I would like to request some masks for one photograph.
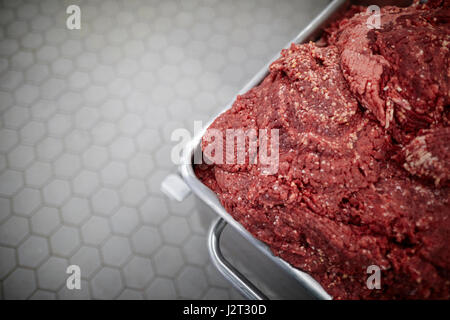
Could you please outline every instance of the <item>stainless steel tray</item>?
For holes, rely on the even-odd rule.
[[[254,299],[263,299],[266,297],[247,280],[223,258],[220,252],[219,241],[221,231],[225,226],[224,221],[233,227],[240,233],[259,250],[281,267],[285,272],[289,273],[314,297],[320,299],[331,299],[332,297],[310,275],[295,268],[280,258],[273,255],[268,246],[254,237],[224,209],[215,193],[203,184],[196,176],[193,169],[193,158],[195,152],[201,152],[200,145],[201,139],[206,129],[214,120],[219,115],[229,109],[235,99],[233,99],[224,109],[205,126],[203,130],[189,142],[184,151],[183,158],[183,163],[179,169],[182,177],[194,194],[195,194],[219,215],[223,220],[219,220],[216,224],[212,226],[209,236],[209,249],[213,261],[221,273],[225,275],[247,298]],[[337,12],[345,7],[350,2],[345,0],[334,0],[308,25],[292,40],[283,48],[289,47],[292,42],[301,43],[315,39],[326,24],[332,20]],[[267,76],[269,65],[280,56],[277,54],[242,88],[238,94],[242,94],[256,86]]]
[[[285,261],[273,255],[268,246],[254,237],[224,209],[214,192],[204,185],[196,176],[193,169],[193,162],[194,154],[201,154],[200,142],[202,137],[209,126],[219,115],[229,109],[236,97],[189,142],[184,150],[183,163],[179,168],[179,172],[185,183],[177,184],[177,179],[182,182],[178,176],[170,175],[162,185],[162,190],[168,195],[180,202],[191,191],[209,206],[209,207],[221,217],[211,226],[208,237],[208,246],[211,258],[218,270],[246,297],[250,299],[266,299],[267,297],[226,260],[220,251],[220,235],[227,224],[231,225],[234,229],[277,265],[299,282],[302,287],[313,297],[324,300],[333,299],[319,283],[306,273],[293,267]],[[334,0],[292,40],[283,48],[288,48],[292,42],[299,43],[315,40],[326,25],[333,21],[338,13],[346,8],[351,3],[366,5],[376,4],[380,6],[387,5],[407,6],[411,4],[411,0],[404,0],[393,1],[387,0],[374,0],[370,1],[359,0]],[[242,94],[256,86],[267,76],[269,65],[280,56],[276,54],[237,94]]]

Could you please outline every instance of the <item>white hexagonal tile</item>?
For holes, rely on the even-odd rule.
[[[93,81],[97,84],[106,84],[110,82],[114,77],[115,76],[113,68],[109,66],[103,65],[97,65],[92,72],[92,77]]]
[[[87,199],[76,197],[71,197],[69,201],[61,208],[61,212],[63,221],[70,224],[79,225],[90,215],[89,203]]]
[[[133,234],[132,239],[133,248],[137,253],[145,255],[151,255],[161,246],[162,242],[161,238],[157,229],[153,227],[143,226],[138,231]]]
[[[5,156],[5,155],[0,154],[0,172],[4,170],[7,166],[7,160]]]
[[[68,133],[72,126],[72,121],[70,117],[70,116],[63,114],[56,114],[48,120],[47,125],[47,129],[49,134],[53,136],[59,137],[63,137],[64,135]]]
[[[15,249],[0,246],[0,258],[1,256],[0,263],[0,279],[2,279],[10,272],[11,272],[16,265]]]
[[[22,217],[16,216],[12,216],[0,226],[0,244],[12,246],[17,246],[27,235],[29,231],[29,228],[27,219]]]
[[[164,123],[163,130],[163,139],[170,143],[172,142],[172,136],[174,131],[176,130],[183,129],[184,125],[181,121],[177,121],[173,120],[172,121],[168,121]],[[161,153],[161,150],[165,150],[162,148],[166,146],[166,144],[163,144],[160,148],[160,150],[156,153]],[[173,161],[169,161],[169,165],[171,162]],[[172,149],[173,145],[171,145]]]
[[[39,33],[32,32],[27,34],[22,38],[21,43],[24,48],[30,50],[34,50],[38,48],[42,45],[44,40],[43,36]]]
[[[158,75],[160,79],[166,83],[173,84],[177,81],[177,79],[180,75],[179,69],[177,66],[171,65],[163,65],[159,70]]]
[[[76,127],[80,129],[87,130],[91,129],[97,122],[99,118],[99,114],[97,110],[93,108],[87,107],[83,108],[82,108],[76,113],[75,118],[75,123]]]
[[[10,92],[0,91],[0,101],[2,101],[2,103],[0,107],[1,112],[10,108],[15,104],[15,100],[13,96]],[[8,66],[8,60],[3,58],[0,58],[0,72],[3,72]]]
[[[59,53],[57,48],[53,46],[48,46],[46,45],[37,50],[36,55],[37,59],[44,62],[51,62],[55,60],[58,56]]]
[[[173,46],[169,46],[164,52],[164,57],[169,64],[177,64],[181,62],[183,60],[184,56],[183,50],[179,47]]]
[[[13,199],[13,208],[14,212],[18,214],[29,215],[39,207],[41,203],[41,198],[39,190],[28,188],[24,188],[15,195]]]
[[[120,193],[122,201],[126,204],[132,206],[136,206],[140,204],[144,199],[147,195],[147,189],[145,184],[143,181],[135,179],[129,179],[121,188]]]
[[[30,218],[31,224],[31,229],[34,233],[45,236],[49,236],[52,232],[56,230],[60,224],[60,219],[58,214],[58,210],[56,208],[46,207],[42,207]]]
[[[77,92],[69,91],[65,91],[59,98],[57,102],[60,111],[67,113],[72,113],[76,111],[80,107],[84,100],[81,94]]]
[[[32,235],[18,247],[17,251],[18,253],[18,257],[19,265],[32,268],[36,267],[47,258],[49,254],[49,250],[47,240],[42,237]]]
[[[129,113],[120,119],[118,125],[122,133],[128,135],[135,135],[141,129],[143,122],[142,124],[142,119],[138,115]]]
[[[93,172],[84,170],[79,173],[72,181],[74,193],[82,195],[84,196],[88,196],[90,195],[98,188],[99,184],[99,179],[97,174]]]
[[[120,137],[116,139],[111,143],[110,148],[111,156],[116,159],[123,160],[129,159],[134,153],[135,151],[135,146],[133,140],[129,138],[125,137]]]
[[[38,282],[38,286],[42,289],[54,291],[58,289],[65,284],[67,277],[66,271],[68,266],[68,261],[65,259],[53,256],[52,256],[37,269],[36,273]]]
[[[70,195],[70,187],[68,181],[55,179],[53,180],[43,188],[43,194],[45,202],[52,205],[60,205],[64,203],[68,199]]]
[[[62,286],[60,290],[58,291],[57,295],[59,299],[66,300],[87,300],[91,299],[91,295],[89,291],[89,283],[85,280],[81,280],[81,284],[80,282],[81,288],[79,289],[68,289],[67,286]]]
[[[169,105],[168,110],[170,114],[171,118],[175,119],[178,122],[180,122],[191,117],[189,116],[194,113],[193,109],[193,105],[197,108],[204,112],[205,108],[199,108],[200,105],[198,101],[195,101],[192,105],[189,100],[178,100]],[[209,102],[202,102],[202,105],[207,105],[209,109],[210,108],[213,107],[207,103]],[[203,94],[201,93],[198,95],[200,96]],[[202,119],[197,119],[200,120]]]
[[[114,46],[105,46],[101,51],[100,56],[100,60],[105,64],[113,64],[117,63],[120,59],[122,55],[122,53],[120,47]]]
[[[70,58],[75,57],[82,52],[83,48],[82,49],[82,44],[80,41],[76,40],[68,40],[63,43],[61,47],[61,51],[62,55]]]
[[[28,269],[16,268],[3,282],[3,294],[5,299],[25,299],[31,295],[36,288],[36,281],[34,271]]]
[[[2,25],[6,25],[12,21],[14,20],[15,14],[14,16],[14,11],[10,9],[5,6],[0,13],[1,15],[1,19]]]
[[[128,36],[125,28],[114,28],[108,33],[107,38],[111,44],[115,45],[119,45],[123,43],[127,38]]]
[[[178,298],[174,284],[172,280],[165,278],[156,278],[146,290],[146,296],[148,299],[155,300],[176,299]]]
[[[52,19],[50,17],[39,15],[35,15],[31,21],[31,29],[35,31],[44,31],[51,27],[52,23]]]
[[[150,105],[149,104],[150,97],[148,93],[134,92],[132,92],[127,98],[125,102],[126,107],[129,112],[135,113],[141,115],[145,113],[148,109],[150,106],[153,110],[154,107]]]
[[[139,291],[126,288],[128,289],[123,290],[122,292],[117,299],[120,300],[142,300],[144,299],[143,294]]]
[[[48,0],[40,2],[40,9],[42,13],[48,16],[52,16],[56,14],[60,7],[57,4],[56,6],[57,1],[51,0]],[[53,30],[55,29],[50,29]]]
[[[170,120],[167,115],[166,109],[152,105],[152,109],[147,111],[144,115],[144,121],[146,125],[149,129],[156,129],[162,126],[162,125]],[[169,86],[161,88],[161,86],[157,84],[152,91],[153,96],[152,99],[161,101],[155,101],[156,105],[164,104],[162,105],[170,104],[172,99],[167,97],[162,97],[168,94],[170,98],[175,95],[173,91]],[[160,95],[160,98],[155,98],[156,94]]]
[[[63,149],[63,145],[61,140],[56,138],[50,137],[48,137],[43,140],[37,145],[37,154],[40,159],[45,160],[52,160],[54,159],[61,153]]]
[[[153,86],[156,82],[156,78],[155,77],[151,72],[144,71],[140,71],[134,76],[133,81],[133,83],[136,89],[141,91],[144,92],[149,92]],[[135,112],[139,112],[144,109],[137,109],[140,110]]]
[[[196,267],[187,265],[189,266],[184,267],[180,274],[176,278],[175,282],[179,291],[180,295],[185,298],[197,299],[201,297],[206,290],[208,286],[207,280],[201,268]]]
[[[122,290],[123,285],[119,270],[107,267],[104,267],[94,276],[90,283],[92,290],[93,298],[100,299],[112,299],[119,295]]]
[[[43,121],[47,119],[53,115],[56,111],[57,108],[56,104],[52,101],[42,100],[40,100],[34,104],[31,108],[31,113],[33,118],[37,120],[41,120]]]
[[[127,261],[131,255],[131,248],[128,239],[124,237],[117,236],[113,236],[106,241],[103,245],[101,249],[103,260],[106,264],[118,267],[122,265],[127,262]]]
[[[80,130],[73,130],[66,136],[64,140],[66,149],[71,152],[76,153],[82,153],[89,146],[90,142],[90,136],[88,132]]]
[[[7,160],[5,155],[1,154],[0,155],[0,172],[4,170],[7,166]]]
[[[124,111],[123,103],[121,100],[117,99],[108,99],[101,107],[101,114],[103,118],[104,119],[108,121],[115,121],[121,118],[122,115]]]
[[[106,99],[108,95],[105,87],[101,86],[91,85],[84,91],[84,96],[87,106],[96,107],[104,102]]]
[[[109,87],[109,92],[112,96],[116,97],[120,97],[124,98],[125,97],[129,94],[132,89],[131,85],[130,85],[129,81],[126,80],[121,78],[116,78],[109,84],[108,89]]]
[[[40,91],[41,92],[41,96],[42,98],[50,100],[54,99],[60,95],[66,88],[66,84],[64,80],[55,78],[49,78],[42,83]]]
[[[27,3],[18,7],[17,12],[18,19],[29,20],[33,17],[38,14],[38,11],[39,9],[37,5],[33,3]]]
[[[104,167],[104,166],[108,160],[108,151],[106,148],[98,146],[93,145],[90,147],[84,152],[82,157],[84,166],[90,169],[94,170],[98,170]]]
[[[82,246],[70,259],[70,263],[76,265],[80,266],[81,278],[88,278],[92,275],[101,267],[100,254],[98,249],[90,247]]]
[[[92,216],[88,221],[84,223],[81,229],[82,236],[85,243],[93,245],[97,245],[103,242],[108,236],[111,232],[108,221],[104,218],[95,216]]]
[[[167,208],[165,199],[156,196],[152,196],[147,199],[140,207],[140,213],[142,218],[145,223],[149,223],[157,226],[165,219],[169,216],[169,212]]]
[[[73,63],[71,60],[63,58],[59,58],[52,63],[52,70],[55,75],[62,76],[67,76],[73,69]]]
[[[34,292],[30,298],[30,300],[55,300],[56,298],[56,294],[53,292],[45,290],[41,290],[39,289]]]
[[[170,168],[175,164],[172,160],[171,154],[172,152],[172,146],[170,145],[163,145],[155,154],[155,161],[158,166],[162,168]]]
[[[110,123],[102,122],[103,123],[98,123],[92,130],[92,134],[94,143],[100,145],[109,145],[109,144],[114,138],[116,134],[116,126]]]
[[[205,221],[205,219],[203,219],[205,212],[200,212],[197,210],[193,210],[187,218],[188,221],[192,231],[198,234],[202,235],[206,235],[207,232],[210,226],[208,221]]]
[[[45,134],[45,127],[43,123],[35,121],[31,121],[27,123],[26,123],[22,129],[20,130],[20,134],[21,142],[24,144],[29,145],[33,145],[39,141]]]
[[[97,57],[95,53],[89,52],[82,52],[77,58],[77,65],[79,69],[84,70],[90,71],[91,69],[97,65]],[[86,39],[86,44],[88,44],[88,39]],[[100,36],[98,35],[90,35],[93,36]]]
[[[23,74],[22,72],[14,71],[9,70],[0,75],[0,88],[4,90],[13,90],[17,88],[21,83],[23,80]],[[10,44],[6,41],[2,41],[2,48],[0,49],[4,49]],[[17,42],[12,42],[12,44],[17,45]]]
[[[102,188],[94,194],[91,200],[94,212],[104,215],[109,215],[113,214],[115,210],[118,206],[120,202],[116,190],[110,189]]]
[[[0,224],[4,222],[11,214],[12,212],[11,207],[10,200],[7,198],[0,197]]]
[[[159,167],[155,167],[158,168],[154,171],[153,171],[149,178],[147,179],[147,183],[150,192],[162,195],[160,188],[161,188],[161,183],[165,178],[168,174],[172,173],[167,169],[160,169]]]
[[[25,73],[25,79],[30,82],[38,85],[39,84],[45,80],[49,76],[50,72],[48,66],[44,64],[37,63],[28,68],[26,72]],[[38,53],[38,58],[39,56],[39,51]]]
[[[101,175],[102,181],[105,185],[110,186],[118,186],[120,185],[126,180],[127,176],[127,169],[125,164],[121,162],[114,161],[110,161],[101,171]]]
[[[160,276],[175,277],[181,269],[185,263],[183,257],[179,248],[172,246],[165,245],[161,248],[158,251],[153,257],[155,268],[156,273]]]
[[[139,22],[135,22],[131,27],[131,33],[134,38],[142,39],[143,38],[149,33],[149,27],[146,23],[138,21]]]
[[[15,69],[25,69],[28,67],[33,64],[33,54],[30,52],[21,51],[11,57],[11,66]],[[22,23],[24,22],[19,22]],[[26,28],[26,23],[25,26]]]
[[[81,162],[80,158],[76,155],[65,153],[60,156],[54,163],[54,173],[65,178],[70,178],[74,176],[79,170],[81,167]]]
[[[11,151],[8,155],[8,157],[9,163],[12,168],[19,169],[19,170],[27,168],[33,161],[35,157],[33,148],[28,146],[23,145],[19,145]]]
[[[44,185],[50,178],[52,174],[51,166],[47,163],[41,162],[35,162],[26,170],[25,175],[25,183],[34,187],[40,187]]]
[[[32,85],[24,85],[15,91],[15,97],[16,101],[20,106],[27,107],[36,101],[39,97],[39,87]],[[14,119],[15,127],[22,126],[29,117],[29,113],[26,109],[24,110],[22,109],[14,115]],[[6,122],[6,117],[5,120]]]
[[[208,250],[206,245],[207,241],[206,237],[202,237],[197,235],[192,235],[183,245],[182,249],[186,258],[187,262],[201,266],[205,266],[209,261],[209,257]]]
[[[215,287],[208,289],[208,290],[204,296],[203,298],[207,300],[226,300],[230,299],[229,295],[227,290],[219,288],[214,288]]]
[[[123,269],[125,280],[125,284],[129,287],[137,289],[141,289],[145,288],[148,283],[154,276],[151,260],[146,258],[138,257],[135,256],[131,261],[127,263]]]
[[[23,178],[21,173],[16,171],[10,170],[5,170],[0,176],[0,194],[9,195],[11,195],[18,191],[22,186],[23,184]]]
[[[151,156],[141,153],[140,154],[136,154],[129,162],[129,172],[130,176],[137,178],[142,179],[146,177],[151,173],[154,168],[154,164]]]
[[[127,30],[128,28],[128,26],[135,20],[135,16],[134,13],[128,11],[129,10],[129,8],[123,9],[128,10],[126,11],[118,12],[117,15],[117,20],[120,26],[127,26]]]
[[[139,222],[139,217],[136,209],[128,207],[120,207],[117,211],[111,218],[111,222],[113,231],[119,234],[128,235],[138,226]]]
[[[19,140],[17,133],[15,130],[3,129],[4,128],[0,129],[0,151],[6,152],[10,150],[13,146],[17,144]]]
[[[181,245],[188,237],[190,233],[189,226],[185,218],[170,216],[161,226],[161,232],[165,241],[170,244]]]
[[[80,240],[78,230],[75,228],[66,226],[62,226],[50,237],[50,243],[52,251],[57,254],[66,257],[70,257],[70,256],[80,244]]]
[[[171,201],[169,202],[170,212],[174,213],[173,214],[186,217],[190,215],[195,211],[197,199],[192,195],[191,195],[182,201],[183,202]]]

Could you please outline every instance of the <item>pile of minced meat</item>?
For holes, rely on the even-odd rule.
[[[210,128],[222,130],[231,129],[279,129],[279,167],[275,174],[263,174],[261,164],[252,164],[247,158],[245,164],[202,164],[195,167],[196,175],[216,193],[226,210],[256,237],[269,245],[274,254],[313,276],[334,299],[450,299],[450,147],[450,63],[450,7],[448,1],[429,1],[427,5],[417,3],[407,8],[387,7],[381,8],[381,29],[369,29],[366,24],[368,17],[365,8],[355,8],[326,31],[321,43],[293,44],[270,67],[270,73],[259,86],[238,97],[231,108],[216,119]],[[367,267],[377,265],[381,271],[381,289],[369,289]],[[205,147],[212,141],[204,139],[201,146]]]

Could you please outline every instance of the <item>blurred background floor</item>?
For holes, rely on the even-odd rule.
[[[206,121],[232,99],[234,94],[320,11],[328,1],[309,0],[163,1],[130,0],[116,1],[34,1],[6,0],[0,4],[0,299],[96,299],[211,298],[224,299],[241,297],[210,264],[205,238],[211,215],[191,196],[181,204],[168,201],[159,190],[160,181],[175,168],[170,159],[170,152],[175,143],[169,138],[175,128],[186,128],[192,132],[194,120]],[[67,290],[66,285],[66,267],[72,264],[81,266],[82,290]],[[78,4],[81,10],[81,30],[68,30],[66,9],[69,4]]]

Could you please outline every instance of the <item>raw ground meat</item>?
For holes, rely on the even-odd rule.
[[[448,152],[448,144],[450,140],[450,127],[440,127],[421,131],[418,136],[411,141],[408,145],[403,148],[399,158],[406,170],[412,174],[424,178],[429,178],[433,179],[436,185],[447,184],[450,179],[450,172],[449,168],[450,158],[450,152]]]
[[[336,299],[450,299],[450,250],[448,244],[450,233],[449,176],[450,164],[448,108],[449,100],[448,5],[434,4],[432,8],[417,5],[406,9],[390,7],[382,10],[382,29],[367,31],[365,13],[358,9],[353,18],[346,17],[328,30],[325,47],[312,43],[292,46],[281,52],[281,57],[271,65],[269,74],[260,85],[238,97],[230,109],[218,117],[210,127],[224,132],[228,129],[279,129],[279,168],[276,174],[263,174],[262,164],[251,162],[248,153],[244,164],[202,164],[195,167],[196,175],[216,193],[226,210],[257,238],[268,244],[273,252],[294,266],[311,274]],[[371,264],[381,267],[381,290],[371,290],[366,287],[367,269]],[[204,139],[201,146],[205,149],[212,141]],[[235,149],[225,151],[234,156]]]
[[[340,51],[342,70],[351,90],[362,104],[374,114],[383,126],[392,129],[393,136],[399,143],[406,143],[417,135],[417,131],[444,122],[444,107],[450,104],[450,87],[449,78],[450,74],[449,65],[450,35],[450,7],[441,7],[433,9],[418,10],[414,7],[404,8],[388,7],[382,9],[381,29],[370,29],[365,25],[369,15],[364,11],[347,20],[330,38],[330,43],[336,45]]]

